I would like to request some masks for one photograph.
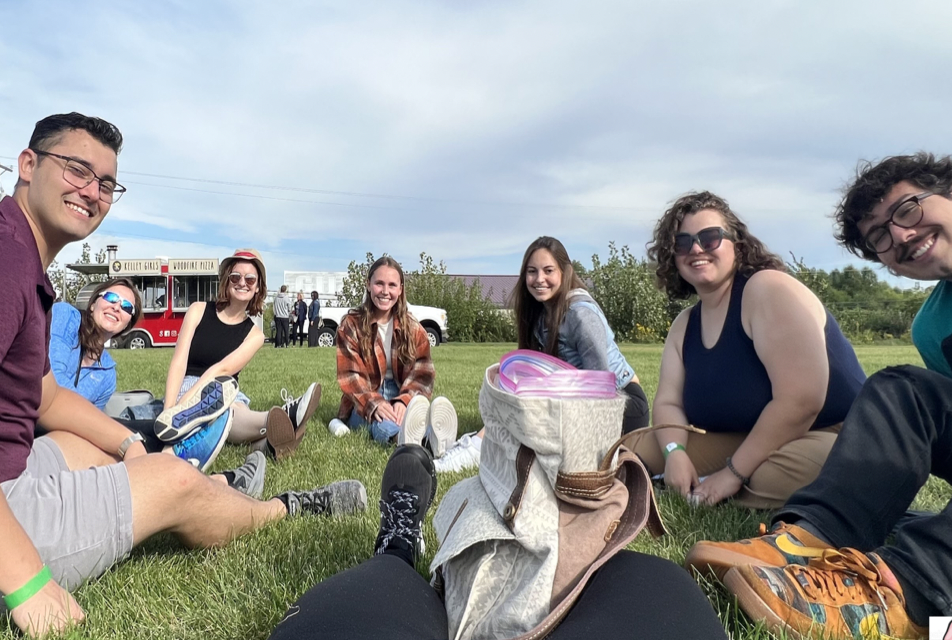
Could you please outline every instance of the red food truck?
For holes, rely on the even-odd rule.
[[[142,298],[143,314],[134,330],[122,338],[122,343],[115,346],[133,349],[166,346],[174,346],[186,312],[190,304],[197,301],[213,301],[217,300],[219,258],[184,258],[116,259],[116,246],[110,245],[107,249],[108,257],[105,264],[69,264],[68,268],[87,275],[106,275],[111,278],[128,276],[137,287]],[[76,297],[76,308],[84,309],[88,304],[90,292],[99,283],[93,283],[82,288]],[[254,320],[260,323],[260,317]]]

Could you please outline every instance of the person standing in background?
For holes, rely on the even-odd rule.
[[[294,304],[293,313],[294,321],[291,328],[291,335],[290,339],[292,346],[296,335],[300,346],[303,347],[304,337],[304,328],[307,317],[308,306],[303,297],[303,292],[297,292],[297,298]]]
[[[319,346],[317,341],[318,337],[318,331],[320,327],[320,315],[321,305],[317,291],[311,291],[311,302],[308,311],[308,343],[309,347]]]
[[[282,285],[279,292],[275,297],[273,305],[273,309],[275,325],[275,348],[286,347],[288,342],[289,328],[289,317],[291,309],[291,303],[287,293],[287,285]]]

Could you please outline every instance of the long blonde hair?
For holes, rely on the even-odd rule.
[[[392,347],[398,361],[405,367],[411,366],[416,359],[415,346],[412,337],[415,331],[416,320],[408,314],[404,273],[399,263],[391,257],[385,255],[375,261],[368,271],[367,281],[368,287],[377,269],[385,266],[396,270],[399,275],[401,287],[401,294],[391,310],[391,321],[396,317],[401,333],[394,332]],[[361,305],[350,311],[349,315],[357,316],[359,346],[362,358],[369,362],[373,356],[373,346],[376,336],[373,317],[375,306],[368,289]]]

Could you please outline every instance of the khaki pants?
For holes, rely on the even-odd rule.
[[[794,492],[813,481],[818,475],[842,426],[842,423],[825,428],[812,430],[802,437],[784,445],[772,453],[752,474],[749,486],[741,488],[734,498],[736,504],[746,507],[762,509],[773,509],[782,506]],[[687,452],[700,477],[706,476],[725,468],[727,458],[735,453],[748,434],[744,433],[710,433],[700,434],[688,431]],[[647,433],[635,443],[634,452],[641,458],[652,475],[664,474],[665,461],[655,433]]]

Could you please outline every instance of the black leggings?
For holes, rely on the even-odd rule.
[[[641,386],[635,382],[631,382],[622,390],[628,397],[624,413],[623,422],[623,435],[635,430],[650,425],[650,412],[647,398]]]
[[[368,638],[392,640],[445,640],[448,634],[446,613],[442,601],[423,577],[404,561],[394,556],[380,555],[329,578],[311,588],[290,610],[271,636],[271,640],[363,640]],[[595,575],[567,616],[548,638],[558,640],[603,638],[649,640],[727,640],[725,632],[709,603],[695,582],[684,569],[665,559],[623,550],[605,564]]]

